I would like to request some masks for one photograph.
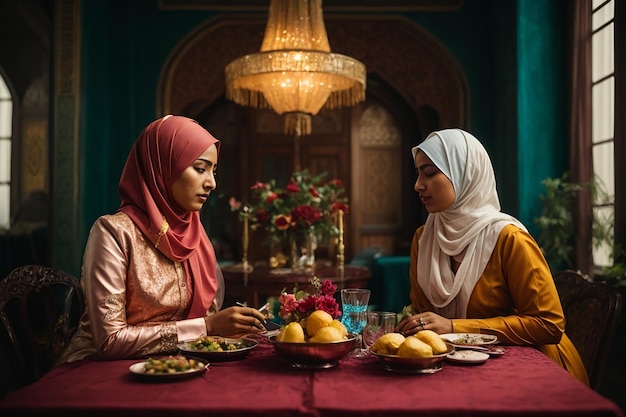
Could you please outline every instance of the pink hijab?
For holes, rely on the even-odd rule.
[[[151,123],[142,131],[130,152],[119,183],[119,193],[121,197],[120,211],[126,213],[149,240],[166,256],[173,261],[182,262],[192,296],[192,302],[187,318],[204,317],[216,296],[218,284],[215,252],[200,220],[199,212],[191,212],[181,209],[175,202],[171,194],[173,184],[180,176],[208,147],[215,144],[219,150],[220,142],[195,121],[185,117],[168,115]]]

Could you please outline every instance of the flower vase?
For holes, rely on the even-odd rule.
[[[295,232],[290,234],[291,268],[296,271],[313,269],[315,266],[315,251],[317,247],[317,239],[315,233],[311,231],[304,231],[300,232]]]
[[[286,266],[289,259],[288,256],[291,250],[290,247],[286,247],[284,240],[279,242],[271,243],[269,247],[270,255],[269,260],[269,264],[270,268],[282,268]]]

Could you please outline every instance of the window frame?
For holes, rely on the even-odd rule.
[[[7,90],[9,95],[8,99],[4,98],[0,98],[0,101],[8,101],[10,104],[10,113],[8,116],[11,125],[9,129],[9,133],[7,137],[3,136],[1,140],[8,140],[10,149],[8,157],[10,166],[8,181],[3,181],[2,184],[8,184],[9,188],[9,199],[8,203],[7,224],[0,222],[0,230],[8,230],[11,226],[11,221],[13,214],[16,189],[16,172],[17,168],[15,162],[14,156],[16,151],[15,135],[16,107],[16,95],[14,90],[10,81],[0,67],[0,77]]]
[[[591,162],[595,191],[591,201],[591,207],[594,220],[593,228],[601,230],[602,235],[608,238],[613,238],[615,222],[615,179],[616,175],[615,144],[615,120],[616,116],[615,101],[615,13],[615,0],[591,0],[591,24],[590,28],[591,58],[591,124],[592,128],[591,149]],[[592,242],[592,258],[594,269],[599,270],[603,268],[612,266],[612,259],[614,241]],[[595,46],[599,47],[600,51],[596,53]],[[603,54],[607,51],[611,54]]]
[[[626,118],[617,116],[626,114],[626,2],[622,0],[615,1],[614,32],[615,76],[615,130],[614,137],[615,143],[614,147],[615,173],[615,243],[619,245],[626,251],[626,164],[622,161],[626,161]],[[626,262],[626,259],[620,259],[616,261]]]
[[[626,251],[626,164],[622,163],[626,160],[626,118],[619,116],[626,114],[626,2],[619,0],[607,0],[596,6],[595,11],[612,1],[614,6],[614,15],[612,20],[613,28],[614,66],[613,70],[614,84],[614,129],[613,138],[614,178],[614,245]],[[582,0],[589,8],[589,43],[594,32],[592,26],[592,0]],[[595,264],[590,254],[591,263],[589,274],[601,277],[603,268]],[[578,155],[579,160],[586,160],[585,162],[593,166],[593,151],[585,155]],[[593,83],[589,73],[589,82],[588,97],[583,99],[592,101],[592,87]],[[591,242],[576,242],[577,247],[587,247],[589,252],[592,252]],[[576,261],[585,266],[583,258],[587,255],[578,251]],[[612,260],[613,264],[626,262],[626,257],[622,256]],[[573,144],[574,152],[579,152],[586,147]],[[593,53],[586,54],[588,60],[593,60]],[[570,166],[570,170],[576,170],[578,166]],[[587,208],[593,212],[593,204]],[[606,80],[607,76],[602,78],[596,81]],[[589,116],[591,126],[592,111]],[[591,136],[587,143],[592,144]],[[591,69],[592,61],[587,63]],[[576,140],[576,136],[572,134],[572,139]],[[588,213],[590,220],[593,213]]]

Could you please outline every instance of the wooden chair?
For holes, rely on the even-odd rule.
[[[581,273],[571,270],[565,270],[554,274],[554,278],[566,319],[566,333],[577,349],[587,370],[591,387],[598,391],[600,379],[615,333],[622,305],[622,298],[620,292],[615,288],[599,282],[589,282]]]
[[[26,265],[14,269],[0,283],[0,347],[8,363],[12,376],[11,380],[13,388],[18,388],[33,382],[50,370],[65,348],[76,330],[85,305],[83,292],[78,280],[74,276],[56,269],[39,265]]]

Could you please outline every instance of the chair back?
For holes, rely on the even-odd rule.
[[[598,390],[601,376],[615,333],[620,314],[622,303],[621,293],[615,288],[600,282],[590,282],[579,272],[571,270],[565,270],[554,274],[554,279],[564,312],[566,322],[565,331],[579,352],[587,371],[592,389]]]
[[[0,281],[0,347],[7,360],[12,376],[13,387],[18,388],[31,383],[38,379],[51,369],[64,350],[76,330],[85,306],[84,295],[79,282],[74,276],[54,268],[38,265],[27,265],[16,268]]]

